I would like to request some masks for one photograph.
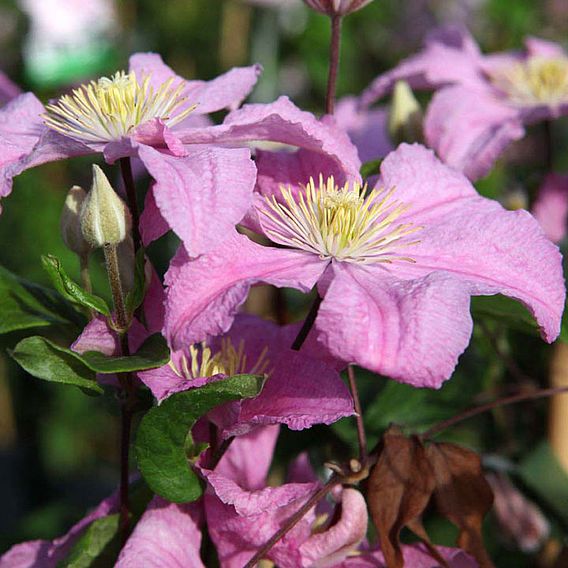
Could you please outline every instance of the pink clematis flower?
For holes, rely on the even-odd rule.
[[[547,176],[538,192],[538,196],[533,206],[532,210],[533,214],[542,227],[548,238],[553,242],[558,243],[563,240],[566,235],[568,220],[568,175],[553,174]]]
[[[437,388],[451,375],[459,357],[468,344],[473,328],[468,306],[470,295],[504,294],[523,302],[538,321],[544,339],[550,342],[558,336],[565,295],[560,252],[544,235],[537,222],[525,211],[506,212],[497,202],[480,197],[465,176],[441,163],[432,152],[419,145],[402,145],[382,162],[379,184],[371,191],[350,184],[339,190],[332,180],[311,183],[303,190],[282,189],[281,199],[259,197],[255,205],[261,229],[277,246],[262,246],[235,232],[222,247],[193,261],[180,248],[166,275],[166,313],[163,333],[175,350],[229,330],[238,307],[245,301],[250,286],[258,282],[308,291],[316,284],[323,299],[314,325],[316,340],[341,361],[354,363],[415,386]]]
[[[428,109],[424,124],[426,141],[446,163],[462,171],[472,180],[486,175],[497,158],[510,143],[523,137],[525,132],[524,126],[568,114],[568,54],[557,44],[533,38],[526,39],[524,52],[511,52],[483,55],[472,37],[462,28],[448,28],[436,32],[429,37],[422,52],[405,60],[392,70],[378,77],[361,96],[361,105],[368,106],[391,91],[397,80],[404,79],[414,88],[437,89]]]
[[[202,386],[212,381],[221,380],[227,376],[240,373],[267,374],[268,379],[260,395],[254,398],[225,405],[220,409],[210,412],[208,416],[220,429],[222,438],[243,434],[261,425],[284,424],[295,430],[305,429],[317,424],[330,424],[342,418],[353,414],[353,403],[348,390],[336,370],[310,355],[310,351],[299,353],[288,349],[298,330],[298,325],[282,327],[254,316],[240,315],[235,321],[229,332],[221,337],[215,338],[208,344],[190,345],[172,353],[170,364],[157,369],[142,372],[138,375],[159,401],[174,393]]]
[[[201,470],[209,485],[204,500],[205,512],[211,537],[216,546],[221,564],[225,568],[241,568],[253,555],[282,525],[321,485],[303,456],[293,469],[297,477],[292,476],[287,483],[278,487],[266,487],[266,480],[279,428],[273,426],[257,430],[235,440],[214,471]],[[324,512],[311,509],[297,525],[280,541],[272,549],[266,556],[283,568],[293,568],[313,566],[336,566],[365,538],[368,517],[365,500],[357,490],[348,488],[339,491],[337,497],[341,505],[341,516],[335,524],[329,525],[333,509]],[[317,523],[320,529],[317,533],[312,533]]]
[[[306,4],[316,11],[333,16],[339,15],[341,16],[349,14],[359,10],[369,4],[373,0],[304,0]]]

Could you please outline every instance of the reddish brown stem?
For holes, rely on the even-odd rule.
[[[303,325],[293,343],[291,349],[298,351],[300,350],[315,322],[322,300],[322,298],[317,294],[316,297],[304,322]]]
[[[356,420],[359,449],[359,457],[360,461],[363,466],[367,463],[368,455],[367,442],[363,419],[363,415],[353,366],[349,365],[347,369],[349,388],[353,399],[354,407],[356,414]]]
[[[332,488],[340,482],[340,477],[334,474],[330,478],[325,485],[321,487],[318,491],[311,496],[301,508],[288,519],[285,523],[257,552],[249,561],[244,568],[254,568],[259,561],[265,557],[275,544],[279,541],[304,517],[306,513],[331,491]]]
[[[325,109],[327,114],[333,114],[334,110],[337,80],[340,54],[341,32],[342,16],[338,15],[333,15],[331,18],[331,38],[329,56],[329,67]]]
[[[439,423],[435,425],[420,436],[424,441],[432,438],[441,432],[461,422],[483,413],[498,407],[552,396],[568,392],[568,386],[562,387],[558,387],[546,389],[542,389],[531,393],[522,393],[499,399],[490,402],[467,410],[453,417]]]

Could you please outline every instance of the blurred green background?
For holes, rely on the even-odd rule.
[[[32,90],[44,101],[78,82],[126,68],[129,54],[136,51],[157,51],[182,77],[210,79],[233,66],[261,62],[265,71],[251,99],[265,103],[287,93],[298,105],[320,113],[326,84],[329,23],[325,17],[311,12],[299,1],[289,0],[277,8],[236,0],[124,0],[117,3],[114,24],[81,50],[56,50],[49,61],[33,59],[33,22],[22,8],[31,3],[0,0],[0,68],[25,90]],[[88,397],[78,390],[49,385],[25,375],[5,353],[20,339],[16,334],[0,337],[0,552],[22,539],[50,538],[61,534],[90,507],[113,490],[117,480],[117,406],[112,399]],[[534,35],[564,42],[568,34],[568,2],[564,0],[379,0],[345,20],[338,95],[357,94],[377,75],[419,48],[426,32],[439,23],[458,22],[468,25],[486,52],[521,47],[523,36]],[[472,404],[519,387],[519,373],[527,389],[546,385],[551,349],[534,335],[479,315],[474,338],[455,375],[440,392],[419,391],[359,372],[368,426],[373,444],[390,421],[420,430]],[[0,224],[0,265],[33,281],[49,284],[38,262],[41,254],[52,253],[60,258],[71,275],[78,278],[78,262],[64,247],[59,234],[59,215],[66,192],[74,184],[89,186],[91,160],[80,159],[41,167],[17,178],[12,196],[4,200]],[[563,544],[568,534],[568,501],[558,502],[562,487],[542,488],[538,476],[557,467],[545,448],[534,452],[546,439],[546,401],[496,410],[459,426],[444,435],[483,452],[489,467],[508,470],[526,495],[538,502],[551,524],[557,547]],[[535,126],[527,140],[514,149],[478,187],[486,196],[504,199],[514,191],[524,192],[529,203],[544,173],[541,129]],[[315,464],[352,453],[356,440],[351,422],[343,421],[330,429],[316,428],[304,433],[284,431],[278,446],[276,471],[302,449],[309,448]],[[495,519],[489,519],[487,535],[497,567],[547,566],[545,553],[523,554],[496,530]],[[568,123],[563,119],[554,124],[555,167],[568,168]],[[451,544],[456,533],[434,517],[427,524],[435,542]],[[108,295],[100,256],[91,261],[96,291]],[[163,263],[173,243],[161,241],[154,252]],[[558,484],[565,483],[564,473],[559,471]],[[105,169],[111,175],[119,175],[110,166]]]

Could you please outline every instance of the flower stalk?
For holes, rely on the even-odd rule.
[[[333,114],[334,112],[336,89],[340,55],[341,34],[342,20],[342,15],[338,14],[331,15],[331,38],[329,56],[329,67],[327,87],[325,106],[325,110],[327,114]]]
[[[139,228],[139,222],[140,216],[135,185],[132,170],[130,157],[124,157],[119,160],[122,177],[126,192],[127,200],[132,219],[132,231],[135,253],[138,251],[141,245],[141,238]]]

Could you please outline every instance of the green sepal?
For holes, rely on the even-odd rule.
[[[139,426],[134,449],[139,469],[151,489],[159,495],[172,502],[181,503],[195,501],[203,494],[200,478],[190,469],[190,462],[196,458],[196,449],[188,435],[195,422],[213,408],[228,402],[257,396],[262,389],[265,377],[257,375],[236,375],[225,379],[210,383],[202,387],[174,394],[158,406],[150,410],[143,418]]]
[[[96,311],[110,318],[111,312],[105,300],[97,296],[86,291],[69,277],[64,270],[58,258],[52,255],[45,255],[41,257],[42,266],[48,274],[56,289],[63,297],[76,304]]]
[[[376,159],[372,160],[366,162],[361,165],[360,172],[362,178],[364,179],[370,177],[370,176],[379,174],[379,169],[383,159]]]

